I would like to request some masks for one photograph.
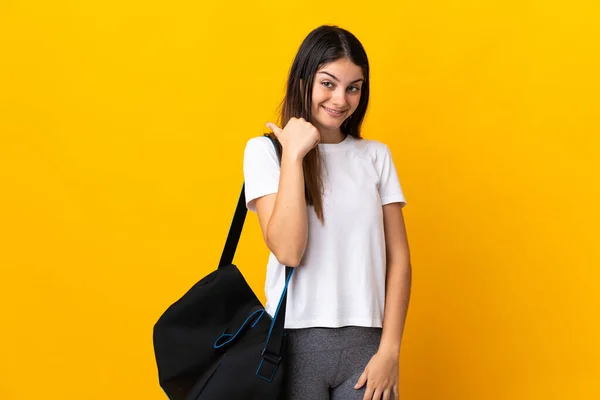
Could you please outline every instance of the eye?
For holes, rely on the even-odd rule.
[[[331,86],[326,86],[329,85],[333,85],[332,82],[327,81],[323,81],[322,84],[323,85],[327,87],[327,88],[331,88]]]
[[[352,86],[348,88],[350,89],[354,89],[356,90],[351,90],[351,92],[356,92],[360,91],[360,88],[356,86]]]

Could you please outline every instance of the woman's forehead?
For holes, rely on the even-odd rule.
[[[325,75],[324,73],[326,72],[334,76],[338,79],[342,81],[353,81],[357,79],[363,78],[363,72],[361,67],[355,64],[351,60],[344,58],[323,65],[318,69],[317,73],[322,73],[319,75]]]

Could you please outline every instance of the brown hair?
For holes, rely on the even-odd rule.
[[[364,79],[361,89],[361,95],[358,106],[352,115],[344,121],[340,128],[343,133],[360,139],[360,128],[366,112],[369,96],[369,66],[366,53],[362,45],[354,35],[345,29],[330,25],[323,25],[310,32],[301,44],[290,69],[286,87],[286,94],[279,107],[280,113],[278,124],[283,129],[292,117],[303,118],[307,121],[312,122],[311,106],[312,102],[312,89],[316,72],[324,65],[347,57],[355,64],[362,68]],[[317,146],[303,158],[303,169],[305,185],[305,197],[307,205],[312,205],[320,221],[324,223],[322,196],[323,189],[321,168],[322,160]],[[283,148],[272,132],[267,134],[274,140],[280,162]]]

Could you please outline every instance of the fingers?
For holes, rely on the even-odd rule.
[[[355,386],[354,387],[355,389],[359,389],[362,387],[363,387],[367,380],[367,378],[366,369],[361,375],[358,380]]]
[[[382,400],[392,400],[392,389],[386,389],[383,393]]]
[[[384,390],[377,388],[369,383],[367,385],[363,400],[398,400],[398,395],[397,391],[392,388],[389,388]]]
[[[363,400],[373,400],[373,397],[375,392],[374,388],[370,385],[367,385],[367,387],[364,395]]]
[[[273,131],[276,136],[283,130],[280,127],[273,123],[270,122],[266,124],[267,127]]]
[[[382,400],[382,396],[384,392],[380,389],[376,389],[373,396],[373,400]]]

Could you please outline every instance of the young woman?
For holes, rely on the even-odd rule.
[[[289,284],[286,315],[287,349],[286,355],[287,375],[286,400],[385,400],[398,398],[399,354],[410,294],[411,278],[410,258],[402,210],[406,202],[388,146],[378,141],[361,139],[360,130],[369,100],[369,64],[364,48],[353,34],[336,26],[323,25],[313,30],[302,42],[291,68],[281,109],[280,124],[268,123],[278,151],[268,137],[256,137],[248,140],[244,153],[245,192],[248,210],[257,212],[265,243],[270,250],[266,282],[267,312],[274,315],[284,285],[285,265],[297,268]]]

